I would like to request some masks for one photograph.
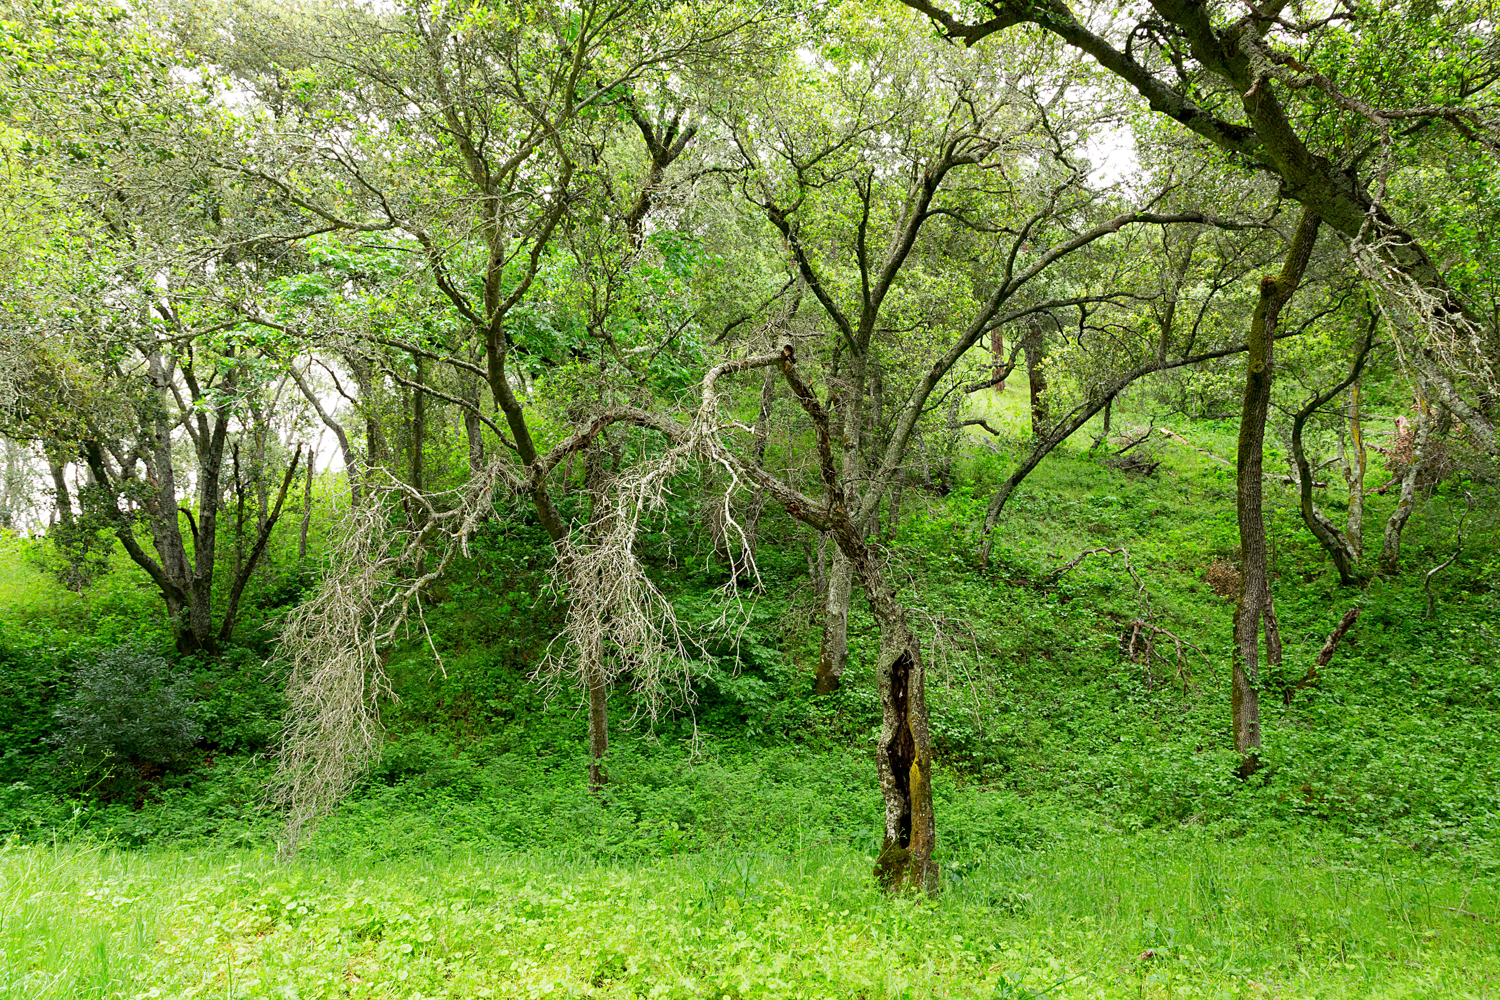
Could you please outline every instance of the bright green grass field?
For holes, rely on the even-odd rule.
[[[882,896],[869,878],[870,858],[843,850],[681,856],[634,864],[538,853],[373,865],[309,862],[281,868],[261,854],[11,846],[0,853],[0,997],[620,997],[727,998],[769,997],[1344,998],[1500,998],[1500,893],[1445,861],[1417,856],[1402,844],[1344,844],[1335,848],[1252,836],[1225,843],[1208,831],[1187,827],[1166,833],[1086,835],[1042,851],[995,851],[933,901]]]

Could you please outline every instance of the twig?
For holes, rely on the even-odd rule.
[[[1454,551],[1447,559],[1427,572],[1424,581],[1424,589],[1427,601],[1424,619],[1430,618],[1434,610],[1435,600],[1431,587],[1431,583],[1433,576],[1453,563],[1461,552],[1464,544],[1463,531],[1465,522],[1472,509],[1474,498],[1472,492],[1465,490],[1466,504],[1465,510],[1458,523],[1456,532],[1457,536]]]
[[[1488,917],[1462,908],[1449,906],[1441,906],[1439,908],[1461,916],[1487,923],[1493,924],[1498,922],[1494,918]]]
[[[1175,650],[1175,679],[1186,693],[1190,686],[1191,675],[1187,668],[1184,646],[1204,656],[1203,651],[1170,631],[1147,620],[1138,618],[1131,622],[1131,634],[1127,649],[1127,657],[1135,663],[1138,644],[1143,654],[1143,663],[1146,669],[1148,689],[1151,685],[1151,666],[1153,658],[1160,659],[1164,664],[1170,662],[1166,657],[1156,652],[1154,636],[1165,636],[1173,642]]]

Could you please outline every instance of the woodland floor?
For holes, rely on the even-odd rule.
[[[871,756],[878,711],[863,654],[874,624],[856,607],[850,676],[838,696],[814,700],[807,689],[818,636],[802,538],[785,522],[767,521],[764,581],[739,644],[716,647],[695,708],[649,727],[628,724],[634,704],[618,696],[610,788],[598,799],[584,787],[584,723],[567,698],[544,700],[526,678],[555,621],[541,591],[534,527],[498,524],[428,616],[444,670],[416,642],[389,664],[401,701],[385,709],[392,740],[383,763],[292,866],[274,863],[275,822],[258,805],[278,703],[252,630],[244,655],[190,667],[211,745],[194,767],[110,802],[7,759],[0,795],[0,997],[693,997],[1408,998],[1500,999],[1500,664],[1496,511],[1478,511],[1463,555],[1435,582],[1436,612],[1427,618],[1421,575],[1449,554],[1462,495],[1440,484],[1411,518],[1402,577],[1342,589],[1297,519],[1290,489],[1268,489],[1268,514],[1287,664],[1267,673],[1265,769],[1246,783],[1234,778],[1228,731],[1228,603],[1214,589],[1211,568],[1234,559],[1233,477],[1212,456],[1233,454],[1230,424],[1171,425],[1195,447],[1161,436],[1140,448],[1164,463],[1153,477],[1128,474],[1081,449],[1050,458],[1010,502],[991,569],[974,564],[974,527],[1020,444],[978,432],[943,488],[908,492],[900,533],[887,541],[929,648],[944,889],[936,900],[882,897],[871,876],[881,806]],[[53,585],[16,540],[0,554],[0,623],[12,685],[104,644],[162,641],[156,600],[131,574],[118,570],[82,599]],[[690,537],[658,536],[655,570],[687,619],[709,620],[716,578]],[[1283,700],[1344,610],[1358,602],[1365,611],[1318,686]],[[1147,664],[1127,656],[1130,622],[1145,617],[1191,644]],[[1093,546],[1126,547],[1145,597],[1117,556],[1093,557],[1056,583],[1045,572]],[[994,401],[989,415],[1017,435],[1024,391]],[[1372,537],[1393,498],[1372,497]],[[1335,489],[1323,503],[1341,518]]]

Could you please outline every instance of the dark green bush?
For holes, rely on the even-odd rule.
[[[140,778],[149,777],[184,760],[202,733],[196,706],[170,678],[168,662],[160,656],[122,646],[103,652],[77,669],[72,697],[53,713],[59,728],[52,739],[59,748],[59,766],[77,780],[108,784],[113,778],[129,777],[125,769],[133,769]]]

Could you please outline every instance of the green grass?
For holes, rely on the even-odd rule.
[[[1500,892],[1450,862],[1419,857],[1401,846],[1252,837],[1226,842],[1202,828],[1150,834],[1085,833],[1043,850],[995,850],[952,873],[937,901],[884,897],[871,883],[869,856],[839,848],[687,855],[630,864],[546,850],[371,864],[319,860],[278,868],[263,853],[13,846],[0,853],[0,995],[7,997],[538,997],[1014,997],[1101,998],[1488,998],[1500,993]]]

